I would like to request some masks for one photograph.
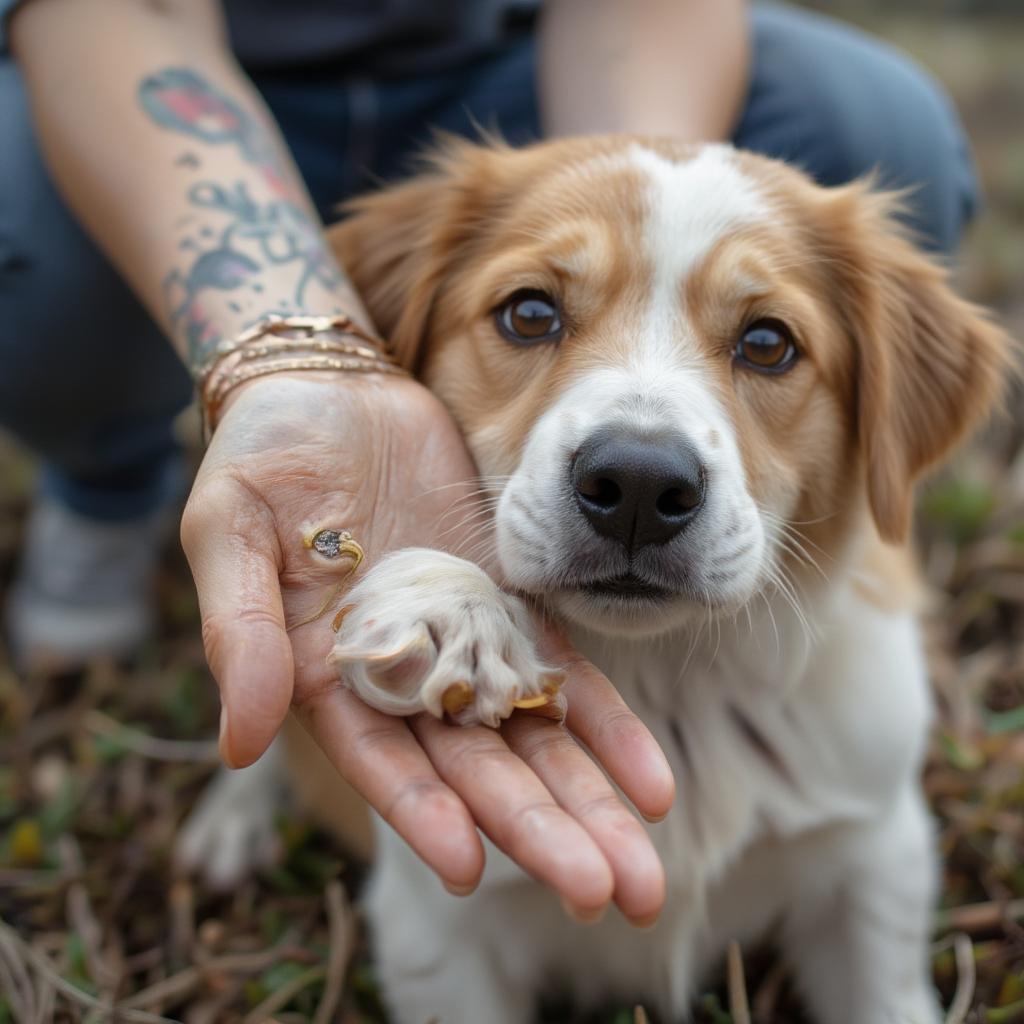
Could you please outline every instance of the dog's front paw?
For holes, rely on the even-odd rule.
[[[439,718],[447,713],[461,724],[483,723],[495,727],[518,707],[560,707],[557,692],[562,677],[537,655],[530,615],[521,600],[502,592],[477,565],[444,553],[426,549],[405,549],[385,557],[351,591],[339,625],[337,640],[328,662],[340,669],[342,678],[370,705],[389,714],[409,715],[425,710]]]
[[[280,741],[276,741],[254,765],[238,770],[220,769],[182,826],[175,843],[175,860],[179,870],[200,875],[213,889],[224,890],[232,888],[257,871],[275,865],[280,859],[283,849],[274,823],[284,795],[280,770]]]

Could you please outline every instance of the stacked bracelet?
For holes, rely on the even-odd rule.
[[[219,343],[209,361],[195,375],[205,441],[209,441],[224,401],[233,389],[249,380],[279,372],[318,370],[404,374],[382,339],[364,330],[349,317],[344,315],[335,317],[273,316],[262,319],[233,339]]]

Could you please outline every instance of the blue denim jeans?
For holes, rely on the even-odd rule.
[[[10,60],[0,58],[0,423],[42,458],[42,486],[81,514],[110,519],[142,516],[165,499],[179,461],[169,424],[190,399],[190,381],[170,346],[64,206],[51,185],[37,149],[18,70]],[[734,144],[798,164],[823,184],[838,184],[875,169],[883,186],[915,186],[910,202],[915,226],[938,252],[951,254],[977,202],[972,160],[955,113],[940,87],[901,54],[861,33],[820,16],[784,7],[755,7],[751,17],[754,60],[750,91],[733,137]],[[472,137],[479,126],[497,128],[514,145],[540,137],[532,39],[524,36],[501,52],[467,66],[428,76],[386,81],[358,80],[324,69],[256,76],[256,84],[276,116],[325,220],[339,200],[411,170],[410,157],[429,142],[434,127]]]

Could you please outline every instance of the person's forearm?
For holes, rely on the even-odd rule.
[[[674,136],[689,141],[725,140],[734,128],[748,84],[750,58],[746,3],[738,0],[548,0],[541,23],[539,77],[542,119],[545,133],[552,136],[615,131]]]
[[[28,85],[37,132],[53,179],[74,213],[134,289],[194,372],[207,361],[216,343],[269,314],[362,314],[358,301],[324,242],[321,224],[267,109],[230,57],[223,43],[217,6],[207,0],[173,0],[161,6],[135,0],[30,0],[12,19],[12,46]]]

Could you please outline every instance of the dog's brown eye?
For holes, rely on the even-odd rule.
[[[795,360],[797,351],[789,328],[781,321],[774,319],[763,319],[754,322],[746,328],[737,346],[735,354],[738,361],[755,370],[774,373],[781,372],[789,368]]]
[[[534,344],[558,339],[562,333],[562,324],[558,310],[552,298],[541,291],[525,290],[514,293],[496,312],[496,324],[506,339],[516,344]]]

